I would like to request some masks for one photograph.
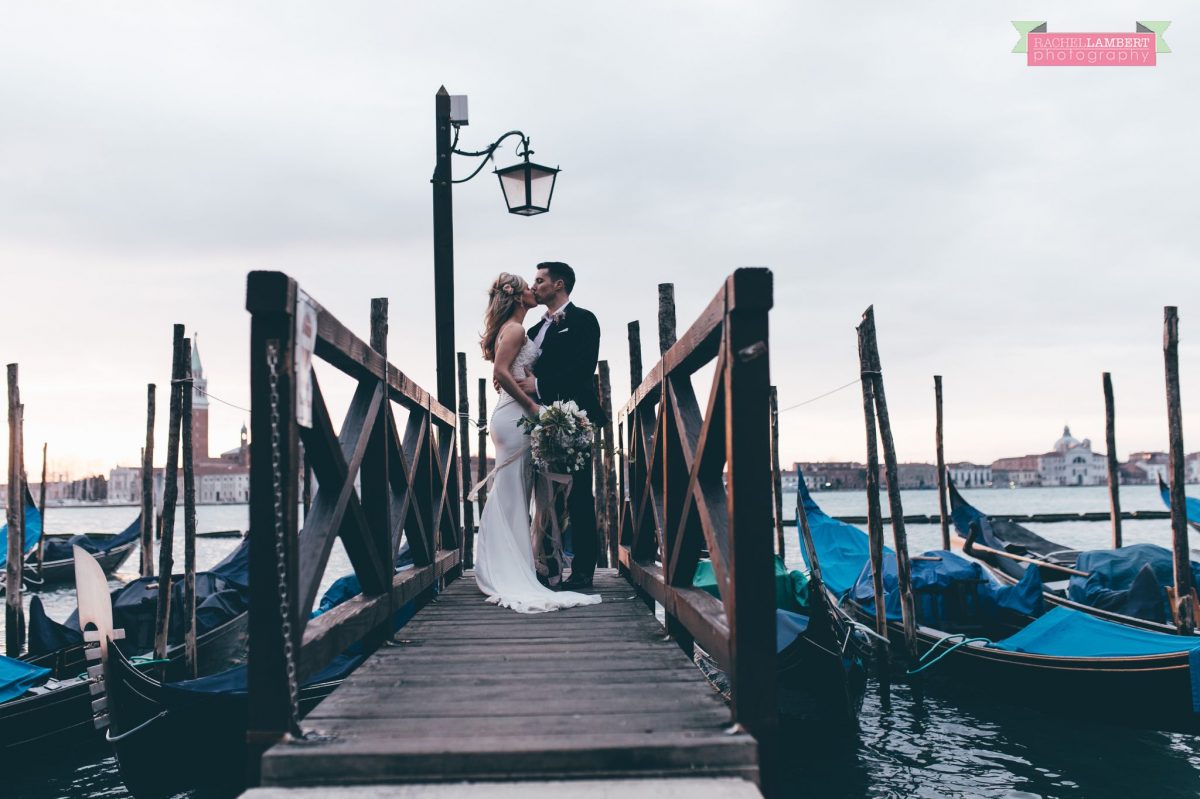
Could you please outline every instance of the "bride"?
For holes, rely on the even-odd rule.
[[[537,613],[601,602],[601,596],[550,590],[536,580],[529,515],[533,473],[528,438],[518,423],[523,415],[535,416],[539,411],[539,404],[519,387],[517,380],[527,376],[541,351],[527,336],[522,323],[528,310],[538,305],[532,291],[522,277],[502,272],[491,287],[481,343],[484,358],[494,363],[494,375],[501,388],[499,401],[491,418],[491,436],[496,452],[496,467],[487,479],[491,486],[479,523],[475,569],[476,583],[489,602],[523,613]]]

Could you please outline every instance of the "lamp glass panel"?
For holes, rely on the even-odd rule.
[[[499,177],[508,207],[512,209],[526,205],[525,180],[525,170],[521,169],[502,174]]]
[[[549,204],[554,183],[557,173],[539,168],[534,166],[531,170],[531,197],[530,204],[539,208],[547,209]]]

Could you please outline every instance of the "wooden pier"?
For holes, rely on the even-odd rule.
[[[415,795],[404,786],[472,782],[535,782],[538,794],[566,779],[587,795],[675,795],[685,782],[689,797],[772,794],[777,713],[770,454],[768,313],[772,303],[772,277],[766,269],[739,269],[727,279],[703,313],[663,354],[618,414],[622,455],[617,474],[619,512],[607,516],[617,527],[617,568],[598,571],[595,586],[604,602],[543,615],[522,615],[486,604],[464,562],[458,435],[460,419],[386,360],[386,306],[374,304],[369,346],[282,273],[251,272],[246,296],[251,323],[251,541],[248,775],[255,796],[312,790],[334,795]],[[342,685],[301,721],[297,685],[358,641],[374,652]],[[335,537],[341,539],[363,592],[317,618],[308,618]],[[339,430],[335,428],[311,365],[317,358],[358,383]],[[710,654],[727,674],[731,701],[727,704],[691,661],[697,646]],[[318,481],[310,510],[300,524],[300,443]],[[696,563],[706,553],[713,561],[720,598],[691,587]],[[692,375],[714,363],[712,388],[702,408],[692,387]],[[393,635],[394,613],[417,606],[415,617]],[[405,543],[415,565],[397,572],[392,563]],[[713,788],[695,791],[697,778]]]
[[[395,644],[380,649],[302,723],[306,738],[272,747],[262,760],[262,785],[299,786],[435,781],[538,780],[689,776],[736,776],[758,781],[758,759],[755,739],[743,732],[730,734],[729,708],[677,646],[664,636],[662,628],[625,580],[609,569],[599,575],[594,589],[604,597],[601,604],[526,617],[485,603],[470,575],[456,581],[397,635]]]

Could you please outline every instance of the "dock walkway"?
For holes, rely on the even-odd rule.
[[[604,597],[601,604],[544,614],[523,615],[484,603],[470,572],[452,584],[397,635],[394,644],[381,648],[302,722],[307,740],[276,744],[262,759],[262,786],[306,786],[463,781],[591,779],[731,776],[758,781],[757,742],[745,732],[730,732],[730,710],[676,644],[664,636],[663,629],[627,581],[612,570],[599,571],[594,589]]]

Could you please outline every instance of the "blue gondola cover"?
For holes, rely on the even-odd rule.
[[[39,685],[47,679],[51,673],[49,669],[39,667],[8,657],[0,656],[0,704],[21,696],[31,688]]]
[[[42,518],[27,489],[25,493],[24,527],[25,525],[24,536],[25,541],[24,552],[28,553],[34,549],[42,535],[43,529]],[[0,529],[0,567],[7,565],[8,525],[4,524]]]

